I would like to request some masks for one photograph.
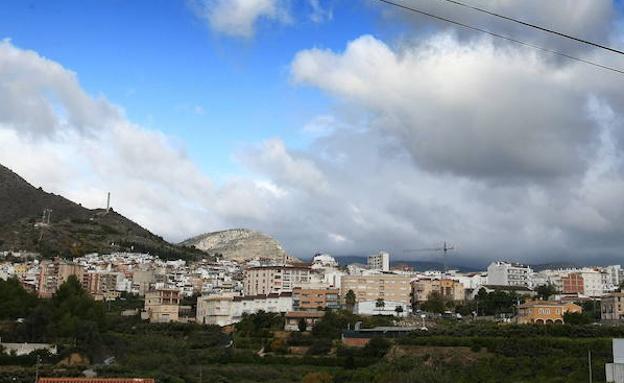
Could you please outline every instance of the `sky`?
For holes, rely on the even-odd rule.
[[[455,262],[480,266],[495,258],[534,263],[567,261],[591,265],[624,260],[624,125],[624,75],[467,30],[394,8],[375,0],[179,0],[34,1],[6,0],[0,10],[0,161],[35,185],[93,208],[102,207],[110,190],[114,209],[174,243],[204,232],[243,227],[259,230],[277,238],[289,253],[305,259],[320,251],[336,255],[366,255],[387,249],[395,259],[437,260],[440,255],[404,250],[439,246],[444,240],[456,245]],[[624,14],[622,2],[605,0],[499,1],[469,0],[470,4],[624,50]],[[402,0],[406,5],[594,62],[624,70],[624,57],[462,8],[442,0]]]

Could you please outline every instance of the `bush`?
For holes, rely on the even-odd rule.
[[[315,341],[314,342],[308,350],[307,353],[309,355],[319,355],[328,354],[331,350],[332,344],[332,340],[330,339],[322,338]]]
[[[364,356],[369,357],[381,358],[386,354],[392,344],[389,340],[383,337],[375,337],[370,340],[362,350],[361,354]]]

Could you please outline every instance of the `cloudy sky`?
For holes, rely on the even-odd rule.
[[[403,249],[439,246],[444,239],[456,245],[457,263],[479,265],[496,258],[530,262],[565,261],[600,263],[624,260],[624,76],[408,13],[373,0],[341,0],[35,1],[7,0],[0,13],[0,161],[34,184],[93,208],[103,206],[110,190],[115,209],[173,242],[201,233],[235,227],[255,228],[276,237],[291,254],[305,258],[321,250],[336,255],[365,255],[386,248],[395,258],[436,260],[435,254],[405,253]],[[471,4],[624,50],[624,5],[618,1],[596,0],[469,0]],[[488,17],[440,0],[403,0],[407,5],[595,62],[624,69],[624,57]]]

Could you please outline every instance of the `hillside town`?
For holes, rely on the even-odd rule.
[[[132,253],[92,254],[70,260],[60,259],[40,259],[37,254],[25,252],[1,252],[0,279],[17,278],[23,287],[42,298],[51,298],[61,284],[74,275],[95,300],[110,302],[132,296],[144,298],[144,309],[122,313],[126,315],[140,315],[142,319],[155,323],[172,322],[188,322],[224,326],[235,324],[246,314],[261,312],[285,314],[287,328],[295,329],[302,319],[311,326],[327,310],[346,308],[359,315],[392,315],[400,318],[419,317],[423,315],[444,315],[459,319],[472,319],[489,316],[477,308],[466,318],[451,308],[474,301],[478,294],[502,291],[523,298],[515,304],[514,316],[501,319],[521,323],[552,324],[563,323],[565,312],[580,312],[582,302],[601,303],[600,316],[603,321],[624,320],[624,306],[620,303],[624,295],[620,290],[624,277],[624,269],[619,265],[575,268],[534,270],[529,266],[512,262],[496,261],[480,272],[441,271],[437,270],[417,271],[404,266],[391,267],[390,254],[382,251],[367,257],[367,264],[339,265],[335,258],[327,254],[316,254],[309,263],[260,259],[238,261],[221,259],[187,262],[182,260],[165,261],[148,254]],[[441,299],[449,310],[428,314],[426,303],[432,299]],[[541,295],[538,290],[545,287],[552,291],[547,297]]]

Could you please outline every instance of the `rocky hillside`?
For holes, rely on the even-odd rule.
[[[191,246],[209,253],[222,256],[226,259],[240,261],[256,259],[267,259],[293,261],[297,261],[295,258],[289,257],[279,243],[271,237],[256,231],[245,229],[232,229],[230,230],[220,231],[200,235],[183,241],[180,245],[187,246]]]
[[[189,259],[202,257],[207,255],[199,250],[171,244],[111,209],[108,213],[102,209],[90,210],[61,196],[46,192],[40,188],[36,188],[8,168],[0,165],[0,250],[18,250],[37,251],[48,257],[59,255],[64,256],[78,256],[89,252],[138,251],[147,252],[168,259]],[[51,209],[49,224],[42,219],[44,209]]]

